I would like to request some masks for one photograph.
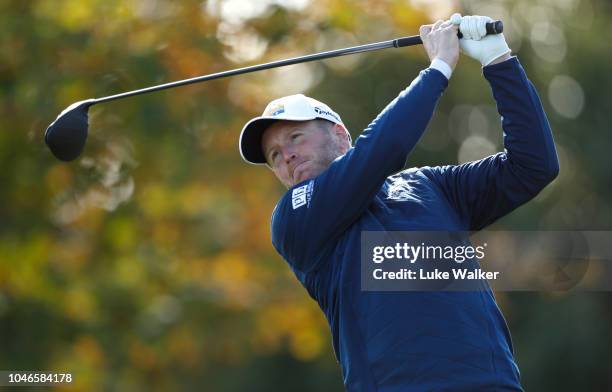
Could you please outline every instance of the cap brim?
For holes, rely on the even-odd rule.
[[[243,159],[247,162],[254,164],[267,164],[262,148],[262,137],[265,130],[273,123],[279,121],[307,121],[312,120],[317,117],[309,118],[290,118],[268,117],[259,117],[251,120],[245,125],[241,133],[239,143],[240,152]]]

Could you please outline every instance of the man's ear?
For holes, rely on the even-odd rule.
[[[339,124],[334,124],[333,127],[333,131],[336,136],[341,142],[343,148],[349,149],[351,146],[351,139],[350,135],[344,126],[343,126]]]

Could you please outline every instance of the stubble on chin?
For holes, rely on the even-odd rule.
[[[308,166],[309,166],[305,171],[300,173],[299,178],[296,178],[291,175],[284,184],[288,189],[299,183],[316,177],[328,168],[335,159],[336,159],[343,154],[339,151],[339,147],[334,144],[326,144],[321,146],[321,150],[322,154],[317,158],[309,161]]]

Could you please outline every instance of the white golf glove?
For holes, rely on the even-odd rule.
[[[503,55],[512,52],[507,44],[503,33],[497,34],[487,35],[486,30],[486,23],[491,22],[492,18],[485,16],[462,16],[459,14],[453,14],[450,20],[453,24],[457,24],[463,36],[459,41],[460,47],[463,53],[474,59],[479,61],[484,66],[488,65],[494,60]]]

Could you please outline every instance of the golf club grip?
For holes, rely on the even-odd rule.
[[[421,36],[414,36],[399,38],[394,40],[394,47],[401,47],[417,45],[422,44]],[[498,20],[496,21],[486,23],[486,27],[487,35],[503,33],[503,22]],[[463,36],[461,32],[459,32],[457,37],[462,38]]]

